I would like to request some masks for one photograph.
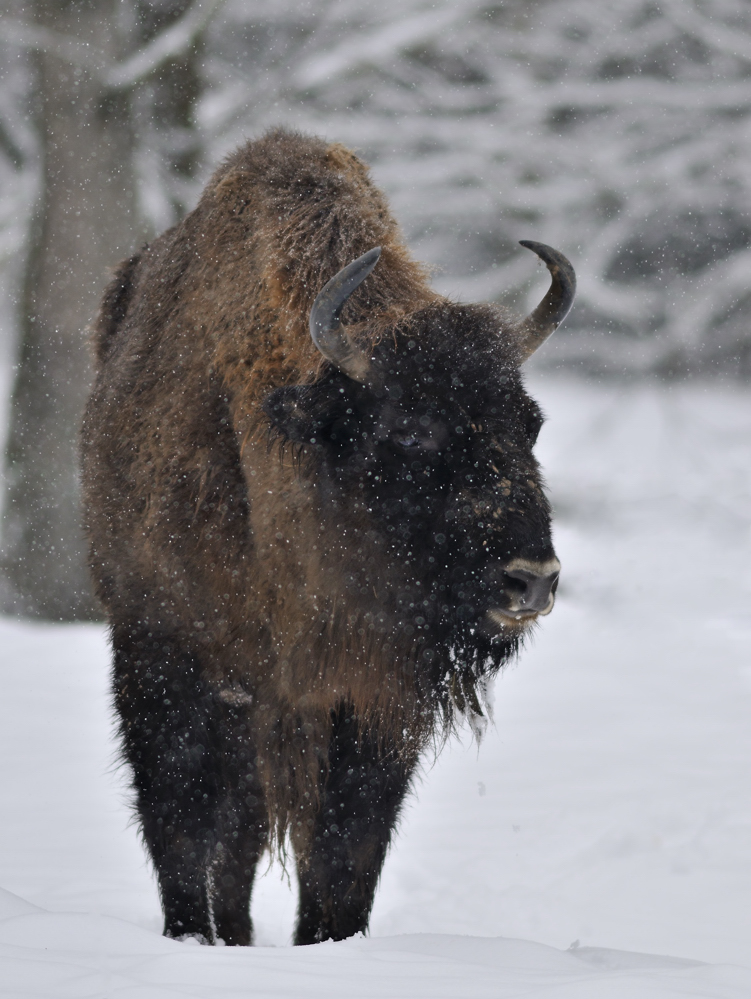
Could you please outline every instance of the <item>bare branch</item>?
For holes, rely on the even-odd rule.
[[[675,25],[704,43],[708,46],[746,61],[751,61],[751,37],[736,27],[732,28],[719,22],[706,19],[698,10],[685,0],[663,0],[661,7],[664,14]]]
[[[194,43],[197,37],[206,27],[217,9],[226,0],[196,0],[180,19],[127,59],[109,69],[104,76],[104,82],[110,89],[117,90],[127,89],[136,85],[154,72],[165,62],[183,55]]]
[[[74,65],[88,70],[98,75],[102,70],[104,63],[103,55],[91,46],[72,37],[35,24],[0,17],[0,27],[3,42],[52,55]]]
[[[125,90],[137,85],[158,69],[164,62],[178,57],[186,52],[205,28],[217,9],[226,0],[196,0],[182,17],[135,53],[120,63],[108,64],[104,54],[90,45],[72,37],[32,23],[0,18],[3,42],[50,54],[85,69],[100,79],[103,85],[112,90]]]
[[[659,106],[683,110],[688,107],[698,110],[747,108],[751,102],[751,90],[746,81],[735,81],[716,83],[684,83],[679,87],[672,83],[651,79],[632,77],[622,80],[593,82],[585,81],[570,83],[564,82],[536,88],[529,96],[530,103],[540,103],[547,107],[564,107],[568,104],[576,108],[621,107],[637,105],[642,108]]]
[[[371,32],[359,39],[349,37],[342,43],[331,50],[315,55],[299,68],[294,79],[295,85],[303,89],[323,83],[364,63],[381,64],[384,59],[417,42],[423,42],[439,31],[444,30],[464,13],[461,7],[421,13],[387,25]]]

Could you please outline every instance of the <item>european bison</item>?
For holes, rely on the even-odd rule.
[[[552,607],[560,567],[551,542],[550,513],[533,448],[543,417],[523,387],[519,366],[561,322],[574,299],[574,271],[562,255],[539,243],[524,243],[545,261],[553,277],[550,292],[529,318],[515,321],[496,306],[456,304],[430,290],[425,270],[410,258],[383,195],[374,187],[362,162],[342,146],[278,129],[240,149],[216,172],[193,213],[121,266],[106,292],[94,333],[98,372],[82,431],[86,521],[93,577],[111,625],[114,699],[144,838],[157,872],[167,936],[248,945],[252,934],[249,906],[255,868],[264,847],[292,842],[299,880],[298,945],[365,931],[385,853],[421,751],[460,715],[482,716],[484,685],[515,652],[524,632]]]

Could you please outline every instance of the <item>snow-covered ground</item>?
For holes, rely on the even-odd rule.
[[[751,996],[751,502],[751,394],[746,388],[710,386],[599,386],[538,374],[532,384],[550,418],[539,447],[557,510],[557,547],[565,569],[559,603],[521,659],[496,684],[496,724],[478,750],[468,737],[426,767],[386,864],[368,938],[298,949],[287,947],[294,913],[294,896],[276,866],[259,883],[252,907],[260,946],[247,950],[201,948],[162,939],[157,894],[126,807],[123,776],[116,771],[107,705],[107,649],[102,628],[0,622],[0,887],[0,995],[14,997],[165,999],[169,997],[426,997],[543,996],[558,999],[703,997],[739,999]]]

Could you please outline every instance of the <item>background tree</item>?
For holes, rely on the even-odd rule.
[[[29,98],[38,150],[40,177],[29,226],[20,297],[18,367],[13,392],[7,454],[7,487],[4,516],[3,557],[7,608],[23,614],[54,619],[86,618],[96,614],[86,570],[80,519],[76,446],[78,425],[91,375],[86,329],[100,298],[107,268],[132,252],[153,229],[152,217],[169,224],[184,207],[179,186],[158,204],[144,204],[139,196],[138,169],[144,169],[143,141],[159,134],[158,149],[178,180],[191,175],[195,161],[191,113],[201,85],[195,69],[198,38],[213,5],[192,5],[176,0],[155,4],[124,4],[116,0],[38,0],[23,12],[35,20],[7,22],[11,40],[29,52]]]

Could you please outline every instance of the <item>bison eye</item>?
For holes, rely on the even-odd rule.
[[[387,432],[387,440],[392,449],[401,453],[413,455],[417,452],[440,452],[445,446],[447,442],[446,428],[439,422],[423,416],[419,421],[411,416],[404,415],[399,418],[396,426],[392,426]]]
[[[417,434],[411,433],[406,434],[392,436],[393,443],[399,448],[405,451],[410,451],[415,450],[421,447],[423,443],[422,439]]]

